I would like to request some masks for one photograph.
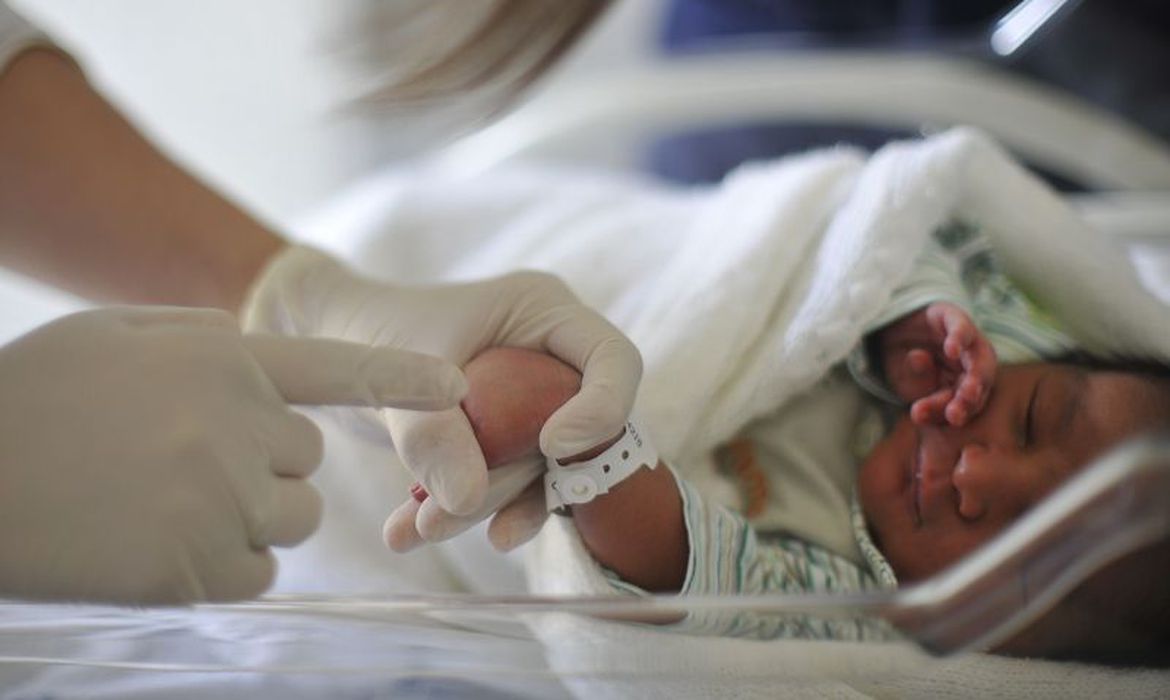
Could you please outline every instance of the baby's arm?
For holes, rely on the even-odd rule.
[[[744,517],[708,501],[661,463],[653,470],[641,469],[589,503],[573,505],[570,512],[582,540],[594,559],[626,583],[645,591],[710,595],[858,591],[871,585],[862,568],[834,553],[790,537],[774,537],[762,544]],[[535,453],[540,427],[550,414],[576,392],[577,373],[551,356],[531,351],[503,348],[486,351],[463,368],[471,389],[462,406],[491,462]],[[732,634],[762,638],[789,636],[816,638],[884,638],[884,627],[844,621],[745,614],[696,613],[681,619],[674,616],[639,620],[678,623],[681,629],[706,634]],[[572,459],[589,459],[608,448],[614,439]],[[627,592],[630,587],[614,582],[616,588]]]
[[[572,518],[586,546],[597,561],[626,581],[650,592],[678,592],[682,586],[686,574],[689,550],[681,496],[673,474],[661,462],[655,470],[642,469],[590,502],[572,506]]]
[[[640,470],[591,502],[572,506],[571,515],[586,546],[598,562],[628,582],[649,591],[677,591],[684,581],[689,550],[679,490],[671,471],[661,466],[655,470]],[[540,430],[547,418],[578,391],[581,379],[575,370],[548,354],[514,348],[494,348],[481,353],[464,367],[470,390],[462,405],[490,466],[496,466],[536,453]],[[620,436],[561,463],[586,460],[602,452]]]
[[[995,350],[964,309],[946,302],[935,302],[903,317],[877,331],[877,345],[886,379],[896,394],[911,405],[910,414],[915,423],[948,422],[959,427],[981,411],[990,394],[997,366]]]

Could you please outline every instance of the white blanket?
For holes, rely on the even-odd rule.
[[[524,267],[552,270],[627,332],[643,351],[646,370],[637,408],[662,452],[699,486],[718,491],[707,455],[749,421],[778,407],[844,357],[908,272],[925,239],[938,225],[956,217],[976,224],[987,233],[1008,273],[1067,326],[1086,348],[1102,353],[1138,353],[1170,358],[1170,323],[1165,308],[1142,289],[1122,253],[1080,221],[1062,201],[977,132],[959,129],[919,142],[892,144],[871,156],[842,147],[737,170],[718,188],[679,190],[630,179],[538,171],[496,175],[488,182],[425,178],[396,183],[381,196],[366,190],[341,207],[350,220],[326,219],[353,237],[335,242],[335,249],[371,275],[399,281],[474,278]],[[865,692],[900,690],[935,696],[946,691],[945,675],[904,649],[868,650],[862,646],[692,638],[631,626],[555,616],[536,623],[554,666],[567,674],[633,668],[687,676],[684,686],[660,686],[662,697],[695,696],[728,697],[729,685],[752,665],[782,652],[799,661],[790,670],[835,668],[839,678],[859,662],[896,672]],[[553,522],[530,550],[529,583],[539,593],[606,593],[609,588],[565,522]],[[1001,685],[1004,671],[1036,676],[1082,693],[1113,686],[1125,675],[1095,669],[973,657],[959,663],[974,686],[950,691],[997,689],[1014,695],[1021,689]],[[596,679],[571,681],[582,698],[628,693],[631,687]],[[696,682],[686,669],[714,674],[708,682]],[[1139,682],[1168,683],[1170,676],[1155,673]]]
[[[719,188],[680,190],[616,176],[534,170],[505,173],[470,181],[412,176],[410,182],[375,182],[353,199],[367,203],[340,225],[347,237],[332,246],[370,275],[387,279],[425,281],[477,278],[522,267],[549,270],[563,277],[584,301],[606,312],[641,348],[646,368],[638,410],[653,429],[656,444],[672,460],[687,462],[734,434],[744,423],[781,405],[842,359],[908,271],[926,236],[942,222],[954,217],[975,221],[989,234],[1010,274],[1070,327],[1084,345],[1092,350],[1170,354],[1170,331],[1163,306],[1143,290],[1122,253],[1083,223],[1063,202],[978,133],[960,128],[925,141],[890,145],[869,158],[853,148],[832,149],[738,169]]]

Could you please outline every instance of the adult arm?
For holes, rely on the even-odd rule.
[[[597,443],[625,421],[642,368],[637,351],[619,331],[581,303],[558,281],[546,275],[521,274],[459,286],[407,288],[358,279],[349,268],[324,254],[287,246],[279,236],[166,159],[90,87],[81,71],[66,56],[51,49],[31,48],[18,55],[0,76],[0,262],[93,300],[241,309],[251,330],[294,335],[322,336],[437,355],[460,365],[483,348],[499,345],[538,347],[557,355],[584,373],[583,388],[548,424],[542,438],[547,448],[563,456]],[[405,463],[452,512],[467,512],[482,502],[488,482],[482,456],[458,410],[423,415],[396,410],[383,415]]]
[[[79,67],[65,55],[51,48],[33,47],[17,55],[0,76],[0,263],[95,301],[215,307],[237,312],[258,270],[286,243],[276,234],[166,158],[91,87]]]

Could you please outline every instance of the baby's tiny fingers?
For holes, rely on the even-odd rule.
[[[912,421],[919,424],[924,424],[934,422],[943,422],[945,406],[953,399],[953,391],[949,389],[942,389],[930,395],[916,401],[911,405],[910,416]]]
[[[945,339],[943,345],[943,352],[947,359],[953,362],[961,361],[964,351],[969,346],[969,339],[964,338],[960,335],[951,334]]]
[[[934,370],[934,361],[932,355],[928,351],[916,348],[908,352],[906,356],[906,365],[910,372],[917,375],[925,374]]]
[[[924,399],[920,399],[912,404],[910,410],[910,419],[916,424],[922,425],[937,422],[938,412],[937,408],[930,402]]]
[[[970,375],[966,375],[960,384],[956,392],[957,397],[965,402],[974,405],[979,404],[984,396],[984,383],[981,378]]]
[[[997,358],[993,345],[983,336],[979,334],[970,351],[971,359],[970,371],[989,385],[993,382],[997,368]]]
[[[944,357],[957,362],[963,350],[971,344],[975,336],[975,328],[968,314],[958,306],[945,302],[936,302],[927,308],[926,317],[936,336],[941,338]]]
[[[945,415],[947,422],[956,427],[960,427],[965,424],[969,416],[968,410],[960,401],[956,400],[949,403],[945,409]]]
[[[890,374],[890,383],[899,395],[909,400],[926,396],[937,389],[939,385],[938,371],[933,358],[929,352],[919,349],[915,349],[908,352],[902,360],[898,369]]]
[[[943,345],[944,353],[948,359],[957,362],[961,360],[966,351],[970,349],[975,342],[977,335],[974,327],[969,318],[962,312],[956,309],[957,318],[948,326],[948,333]]]

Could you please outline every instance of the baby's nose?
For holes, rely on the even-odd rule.
[[[958,510],[961,517],[970,520],[977,520],[985,515],[987,511],[988,500],[999,482],[1000,478],[989,456],[988,448],[975,444],[965,446],[961,451],[959,460],[952,475],[952,483],[958,495]]]

